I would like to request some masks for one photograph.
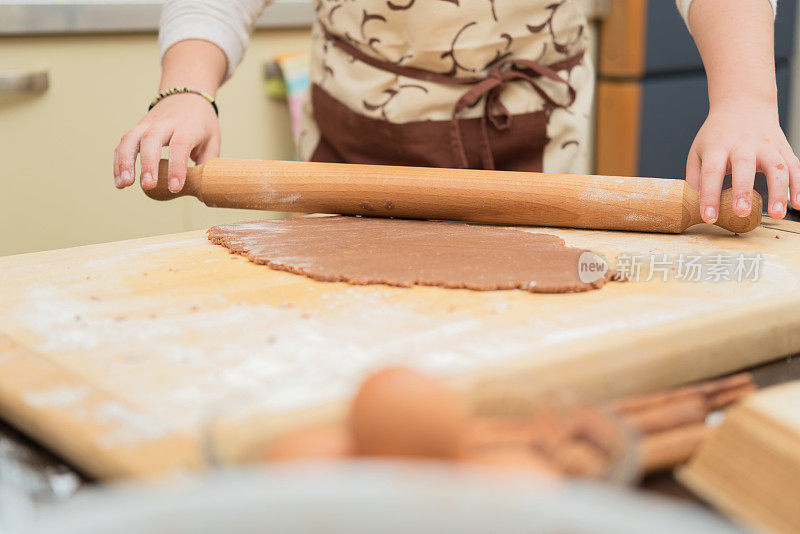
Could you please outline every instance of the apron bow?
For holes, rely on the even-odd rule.
[[[485,98],[484,109],[480,121],[481,143],[481,158],[484,169],[494,169],[494,159],[488,133],[488,122],[497,130],[505,130],[511,127],[512,116],[500,99],[501,95],[510,82],[519,81],[528,83],[545,102],[547,106],[566,108],[574,103],[576,96],[576,90],[552,68],[533,61],[521,59],[506,59],[490,70],[484,78],[480,80],[461,96],[454,106],[451,121],[451,143],[457,164],[463,169],[469,166],[459,120],[458,114],[466,108],[476,105],[481,99]],[[541,83],[542,78],[546,78],[566,86],[568,93],[567,102],[560,103],[544,89]]]

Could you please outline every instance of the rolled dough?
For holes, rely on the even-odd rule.
[[[405,287],[425,285],[476,290],[498,290],[521,289],[533,292],[551,293],[584,291],[601,287],[614,273],[608,272],[592,283],[582,282],[578,272],[579,259],[585,250],[566,246],[563,240],[556,236],[515,229],[447,222],[336,216],[331,217],[280,219],[215,226],[207,232],[210,240],[246,257],[252,262],[310,277],[315,280],[356,284],[382,284]]]

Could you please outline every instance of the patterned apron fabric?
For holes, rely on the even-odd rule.
[[[585,172],[588,158],[586,142],[593,85],[593,70],[584,52],[588,43],[585,17],[574,0],[402,0],[319,0],[316,6],[318,21],[313,30],[312,88],[304,110],[304,125],[300,140],[301,155],[306,159],[365,163],[574,172]]]

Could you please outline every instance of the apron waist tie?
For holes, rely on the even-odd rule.
[[[484,169],[491,170],[495,168],[488,132],[488,122],[497,130],[509,129],[513,117],[499,99],[501,94],[508,84],[515,81],[521,81],[529,84],[550,107],[567,108],[573,104],[576,98],[576,89],[556,71],[571,69],[582,62],[584,51],[565,59],[547,66],[532,60],[510,58],[502,61],[490,70],[485,77],[469,77],[459,78],[446,74],[396,64],[368,55],[340,37],[330,32],[323,24],[319,23],[325,36],[333,45],[360,61],[376,68],[399,75],[419,80],[455,85],[473,85],[459,99],[454,106],[450,123],[451,148],[457,165],[461,168],[469,167],[458,115],[463,109],[473,106],[485,96],[484,109],[480,121],[481,143],[481,161]],[[567,89],[567,101],[560,103],[544,90],[540,82],[543,77],[564,85]]]

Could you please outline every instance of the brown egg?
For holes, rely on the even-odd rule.
[[[435,380],[406,368],[389,368],[372,375],[363,383],[352,404],[350,422],[355,453],[359,455],[446,458],[456,458],[461,452],[466,426],[466,411],[459,398]]]
[[[551,461],[528,448],[517,446],[500,446],[486,448],[476,451],[464,459],[470,464],[488,468],[501,469],[510,471],[531,472],[549,476],[556,476],[560,474],[557,466]]]
[[[272,461],[324,460],[345,458],[352,455],[352,448],[349,435],[344,428],[331,426],[309,428],[289,434],[276,440],[269,450],[267,460]]]
[[[539,428],[527,420],[508,417],[484,417],[472,418],[468,425],[466,445],[469,450],[476,450],[488,447],[511,446],[516,445],[530,447]]]

